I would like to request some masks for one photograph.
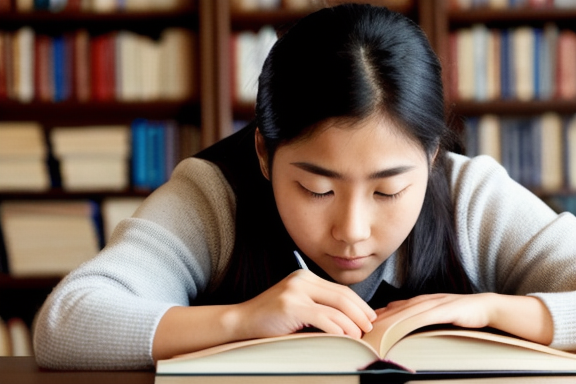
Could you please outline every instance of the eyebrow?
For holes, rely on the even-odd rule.
[[[345,177],[341,174],[335,171],[324,168],[317,165],[305,162],[296,162],[291,164],[303,170],[317,175],[335,179],[344,179]],[[412,170],[415,166],[406,165],[402,166],[399,166],[377,171],[369,175],[368,179],[379,179],[386,178],[398,175]]]

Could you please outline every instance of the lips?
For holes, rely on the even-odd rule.
[[[339,256],[329,255],[331,259],[339,268],[344,269],[358,269],[364,266],[365,262],[370,256]]]

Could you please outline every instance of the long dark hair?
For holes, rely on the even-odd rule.
[[[415,226],[399,250],[403,261],[403,286],[415,294],[437,292],[451,292],[468,293],[473,291],[470,281],[462,268],[454,221],[446,158],[447,152],[454,143],[454,134],[445,124],[441,68],[438,60],[419,26],[406,17],[382,7],[356,4],[347,4],[320,10],[302,19],[278,40],[267,57],[260,76],[256,108],[256,123],[264,138],[271,163],[277,146],[303,137],[312,131],[318,123],[335,118],[361,120],[375,114],[386,115],[407,135],[419,143],[427,154],[431,165],[428,185],[423,207]]]

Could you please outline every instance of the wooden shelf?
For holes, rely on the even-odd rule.
[[[60,188],[53,188],[49,190],[41,192],[21,191],[10,192],[8,191],[0,191],[0,200],[65,200],[74,199],[80,200],[84,199],[101,200],[108,197],[147,197],[153,190],[136,189],[130,188],[125,190],[115,191],[105,190],[83,191],[67,191]]]
[[[450,22],[459,23],[481,23],[497,21],[502,21],[513,22],[520,21],[524,22],[537,21],[546,21],[571,20],[576,19],[576,7],[571,9],[553,8],[510,8],[498,10],[496,9],[481,8],[466,10],[452,10],[448,12],[448,18]]]
[[[255,115],[255,104],[253,103],[238,103],[233,106],[233,116],[235,120],[250,120],[254,119]]]
[[[560,25],[569,24],[573,25],[576,18],[576,8],[569,9],[549,8],[513,8],[498,10],[492,9],[481,8],[462,11],[454,10],[448,12],[447,18],[451,28],[455,28],[469,26],[476,23],[483,23],[490,27],[498,27],[516,25],[529,23],[534,25],[547,23],[553,21]]]
[[[135,118],[142,117],[153,119],[171,119],[175,118],[187,122],[199,122],[199,104],[194,101],[186,101],[130,102],[85,102],[67,101],[54,103],[44,102],[36,102],[24,103],[8,100],[0,101],[0,115],[3,121],[12,120],[29,120],[36,116],[42,116],[42,122],[64,123],[89,120],[93,123],[99,123],[129,121]]]
[[[0,24],[3,30],[17,28],[27,25],[33,24],[35,28],[50,27],[58,27],[64,24],[66,29],[77,27],[80,28],[103,28],[112,30],[143,27],[150,28],[152,23],[154,28],[170,26],[185,26],[189,28],[197,29],[198,23],[198,16],[196,11],[191,7],[179,11],[161,12],[112,12],[108,13],[78,12],[65,11],[55,13],[47,11],[23,12],[0,12]]]
[[[450,109],[457,115],[474,116],[490,113],[501,115],[514,115],[535,116],[547,112],[556,112],[560,114],[571,114],[576,113],[576,100],[558,100],[536,101],[520,101],[498,100],[496,101],[481,102],[467,101],[457,101],[449,102]]]
[[[17,278],[5,273],[0,273],[0,290],[9,289],[20,289],[24,288],[29,289],[43,289],[53,287],[63,278],[60,276],[34,277]]]
[[[317,10],[319,8],[313,8],[300,10],[286,9],[267,10],[257,11],[244,11],[232,10],[230,13],[231,24],[232,30],[243,30],[258,29],[265,25],[271,25],[282,28]],[[405,4],[393,4],[386,6],[391,10],[405,14],[411,14],[415,9],[415,4],[412,2],[405,2]]]

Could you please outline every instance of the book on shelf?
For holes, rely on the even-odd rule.
[[[85,101],[156,101],[160,100],[175,101],[186,100],[197,94],[196,67],[195,63],[196,41],[195,34],[186,28],[178,27],[165,28],[156,39],[152,37],[125,30],[90,35],[88,31],[82,28],[65,33],[53,35],[35,32],[31,27],[23,27],[15,31],[0,32],[0,99],[11,99],[23,102],[35,100],[46,102],[57,102],[70,100]]]
[[[31,333],[29,328],[21,318],[17,317],[11,317],[6,323],[11,348],[10,355],[13,356],[33,356],[33,350],[32,346]]]
[[[52,276],[62,276],[94,256],[100,248],[99,232],[94,218],[97,213],[97,208],[93,202],[87,201],[14,201],[2,201],[0,205],[0,219],[6,249],[9,273],[15,277]]]
[[[199,130],[196,126],[186,125],[178,126],[173,120],[165,120],[161,121],[144,119],[135,119],[131,125],[132,149],[131,167],[132,171],[131,177],[133,186],[137,189],[151,190],[156,188],[167,181],[177,163],[184,158],[192,155],[198,151],[200,143],[199,136]]]
[[[33,356],[33,352],[31,336],[31,332],[29,328],[21,318],[16,317],[12,317],[5,321],[0,317],[0,356]]]
[[[233,35],[230,46],[232,60],[231,71],[231,89],[233,101],[239,103],[254,103],[256,98],[258,77],[260,73],[265,59],[269,51],[277,38],[275,30],[272,26],[264,26],[257,32],[250,31],[246,30]]]
[[[520,101],[562,99],[576,99],[576,32],[568,30],[560,30],[555,23],[547,23],[542,27],[532,27],[524,26],[512,28],[490,29],[480,23],[468,28],[462,28],[450,33],[448,42],[450,61],[450,72],[448,88],[454,99],[482,101],[504,99],[516,99]]]
[[[38,123],[32,122],[0,122],[0,190],[9,191],[43,191],[48,189],[51,184],[47,165],[46,161],[48,152],[43,129]]]
[[[557,98],[568,99],[572,99],[576,98],[576,32],[571,30],[562,30],[558,36],[558,43],[557,74],[558,78],[557,93]]]
[[[576,142],[569,140],[570,123],[571,119],[566,119],[556,113],[549,112],[533,118],[498,117],[489,113],[476,118],[468,118],[465,124],[466,138],[466,152],[468,156],[487,155],[492,156],[505,167],[511,177],[525,186],[543,192],[557,192],[566,187],[572,188],[569,175],[576,169],[576,160],[573,155],[576,150]]]
[[[115,228],[121,221],[132,216],[145,199],[142,197],[120,197],[116,198],[108,198],[104,199],[101,205],[101,212],[104,235],[104,242],[107,243],[110,239]]]
[[[168,383],[185,375],[268,374],[317,374],[388,373],[412,375],[429,374],[440,375],[454,373],[465,375],[483,374],[496,376],[522,372],[529,374],[540,372],[564,372],[576,374],[576,354],[551,348],[490,329],[467,329],[444,325],[431,325],[424,320],[411,317],[391,323],[385,319],[374,323],[374,328],[360,339],[318,332],[308,333],[297,333],[283,336],[234,342],[158,361],[156,365],[156,383]]]
[[[50,136],[54,155],[59,161],[63,189],[71,191],[84,190],[123,190],[129,186],[129,161],[131,151],[130,128],[125,125],[103,125],[101,126],[66,127],[55,127],[51,129]]]
[[[565,175],[567,182],[567,186],[572,190],[576,190],[576,115],[573,115],[567,122],[565,126],[564,136],[565,148]],[[576,208],[573,212],[576,214]],[[576,198],[573,200],[576,201]]]
[[[11,345],[10,336],[6,322],[1,318],[0,319],[0,357],[7,356],[11,356]]]
[[[15,10],[19,12],[49,11],[54,13],[63,12],[91,12],[98,13],[127,12],[171,12],[179,10],[189,9],[191,4],[189,0],[13,0],[0,0],[0,11],[6,11]]]

